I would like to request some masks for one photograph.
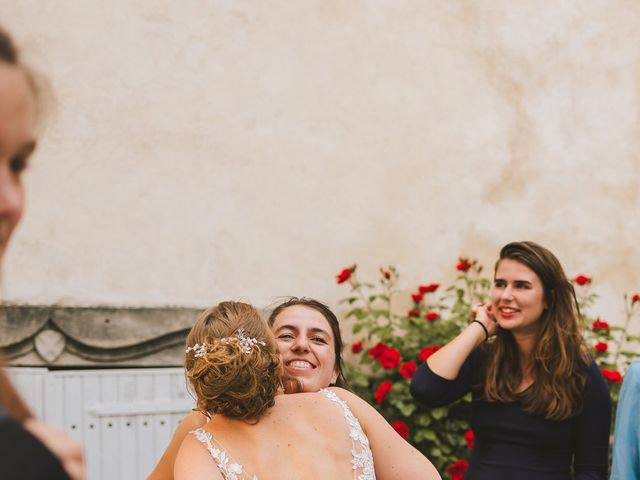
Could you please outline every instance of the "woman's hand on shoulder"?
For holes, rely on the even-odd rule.
[[[72,480],[81,480],[85,479],[85,468],[82,447],[80,443],[72,439],[64,432],[35,419],[28,419],[24,424],[24,428],[37,438],[57,457]]]
[[[190,431],[195,430],[205,425],[208,420],[204,414],[198,411],[192,411],[184,417],[176,429],[169,444],[158,463],[151,474],[149,475],[148,480],[173,480],[174,464],[181,444]]]

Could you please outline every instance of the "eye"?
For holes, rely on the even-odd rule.
[[[278,335],[277,339],[280,340],[292,340],[295,338],[292,334],[288,333],[285,333]]]
[[[521,289],[526,289],[530,288],[530,287],[529,283],[525,282],[516,282],[515,287]]]
[[[500,288],[504,287],[505,286],[505,282],[506,281],[497,279],[497,280],[494,281],[494,286]]]
[[[310,339],[316,343],[325,344],[329,343],[322,337],[313,337]]]

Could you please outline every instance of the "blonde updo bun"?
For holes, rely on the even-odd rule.
[[[266,322],[255,308],[249,304],[238,302],[223,302],[216,306],[207,310],[200,315],[187,337],[187,346],[206,345],[202,352],[202,356],[197,356],[193,350],[186,353],[185,362],[186,374],[197,398],[197,409],[212,414],[221,414],[231,418],[257,421],[262,414],[276,403],[274,399],[280,384],[281,359],[276,352],[275,343],[271,332]],[[241,328],[246,337],[251,337],[264,344],[254,344],[249,354],[238,340],[238,332]]]

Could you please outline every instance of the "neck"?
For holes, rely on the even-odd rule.
[[[517,346],[520,363],[523,373],[525,376],[530,370],[531,365],[533,361],[533,353],[535,342],[536,334],[532,332],[530,333],[514,333],[513,336]]]

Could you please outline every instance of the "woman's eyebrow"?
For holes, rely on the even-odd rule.
[[[299,330],[295,327],[296,326],[284,324],[286,325],[282,325],[276,329],[276,332],[278,332],[284,329],[287,329],[295,331]]]
[[[18,156],[27,157],[35,150],[36,144],[36,140],[33,139],[26,142],[12,154],[13,157]]]
[[[324,335],[328,337],[330,337],[330,336],[329,332],[321,328],[312,328],[311,327],[310,332],[315,333],[319,333]]]
[[[28,155],[32,153],[35,148],[37,143],[35,139],[33,139],[28,141],[19,149],[17,153],[20,153]]]

